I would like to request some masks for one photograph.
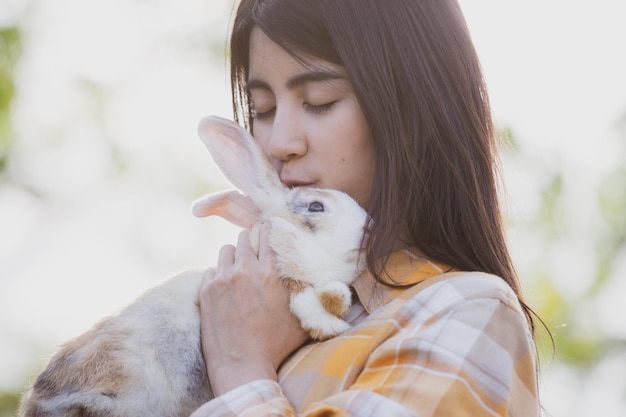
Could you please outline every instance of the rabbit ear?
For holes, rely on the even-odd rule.
[[[244,228],[250,228],[259,220],[260,212],[251,199],[234,190],[230,190],[222,192],[208,195],[194,202],[192,206],[192,212],[197,217],[204,217],[212,215],[216,215],[224,218],[232,223]]]
[[[249,196],[262,211],[268,205],[283,200],[285,188],[275,170],[260,149],[252,136],[244,129],[233,121],[214,116],[210,116],[201,120],[198,127],[198,132],[201,139],[210,152],[217,165],[230,182]]]

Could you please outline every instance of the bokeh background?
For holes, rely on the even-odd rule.
[[[228,187],[196,135],[196,122],[207,113],[232,117],[225,52],[232,2],[223,0],[0,0],[0,417],[14,415],[20,393],[41,368],[57,344],[87,329],[94,321],[124,306],[143,291],[181,270],[214,264],[219,246],[234,241],[238,230],[221,219],[195,219],[189,212],[191,202],[205,193]],[[488,79],[494,113],[503,138],[502,153],[509,238],[529,303],[541,314],[554,336],[556,353],[545,333],[540,334],[542,398],[547,415],[556,417],[597,415],[623,417],[626,412],[626,2],[622,0],[460,0]]]

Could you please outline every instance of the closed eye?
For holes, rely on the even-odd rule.
[[[319,114],[323,114],[329,111],[333,108],[336,103],[336,101],[332,101],[324,104],[316,105],[311,104],[306,102],[303,104],[306,110],[313,113]]]
[[[265,120],[270,118],[274,115],[276,108],[274,107],[264,112],[260,112],[254,109],[252,111],[252,115],[255,120],[259,120],[260,121]]]
[[[316,114],[325,114],[333,108],[336,103],[336,101],[331,102],[319,105],[315,105],[305,102],[303,105],[305,109],[309,112]],[[260,121],[269,119],[275,115],[276,108],[274,107],[264,112],[260,112],[254,109],[253,110],[253,118]]]

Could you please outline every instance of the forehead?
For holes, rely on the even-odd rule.
[[[322,59],[301,54],[295,54],[289,52],[270,39],[261,29],[255,26],[252,30],[250,39],[248,80],[263,77],[280,75],[297,74],[308,72],[336,74],[338,78],[343,78],[347,76],[345,69],[341,66],[331,63]]]

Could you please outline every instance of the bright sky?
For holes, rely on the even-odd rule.
[[[20,138],[15,174],[50,198],[46,203],[15,187],[0,185],[0,389],[21,388],[23,374],[38,368],[32,358],[49,353],[53,346],[87,328],[95,320],[120,308],[144,289],[186,267],[210,265],[221,243],[233,240],[237,230],[219,221],[194,219],[188,212],[190,201],[208,191],[208,185],[225,187],[195,133],[196,122],[206,114],[230,115],[227,72],[219,50],[226,42],[229,2],[214,0],[175,1],[77,0],[33,1],[27,9],[25,0],[0,0],[0,24],[22,15],[26,51],[17,73],[19,93],[15,105],[15,128]],[[564,169],[573,185],[580,185],[571,197],[581,203],[577,216],[583,219],[591,208],[583,204],[605,170],[614,166],[624,147],[618,143],[615,125],[626,113],[626,3],[622,0],[525,0],[461,0],[462,5],[483,64],[498,124],[511,127],[522,149],[534,154],[547,168],[534,174],[510,168],[515,214],[521,216],[537,204],[537,195],[525,194],[551,166]],[[110,154],[122,155],[123,177],[110,165]]]

